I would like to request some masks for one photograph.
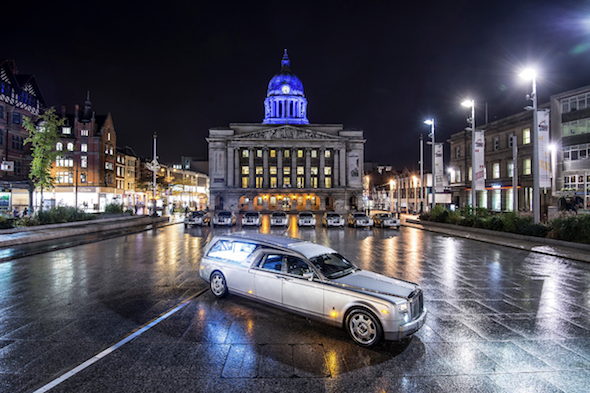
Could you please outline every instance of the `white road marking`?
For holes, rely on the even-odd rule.
[[[206,288],[193,295],[171,310],[145,325],[138,330],[101,352],[61,376],[38,389],[33,393],[44,393],[78,373],[114,351],[123,345],[134,339],[151,328],[188,305],[189,301],[205,292],[209,288]]]

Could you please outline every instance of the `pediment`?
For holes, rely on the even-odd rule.
[[[320,132],[298,128],[290,126],[279,126],[281,127],[271,128],[242,135],[236,136],[237,139],[271,140],[283,140],[287,139],[304,140],[339,140],[339,137]]]

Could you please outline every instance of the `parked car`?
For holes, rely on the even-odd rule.
[[[234,213],[230,211],[221,211],[217,213],[216,213],[214,217],[213,218],[213,225],[215,226],[219,225],[228,226],[232,226],[236,224],[236,217]]]
[[[300,212],[298,215],[298,221],[297,219],[298,226],[310,226],[315,227],[316,223],[316,220],[314,215],[310,212]]]
[[[373,220],[368,217],[365,213],[361,212],[355,212],[348,215],[348,226],[357,227],[372,227],[373,225]]]
[[[200,277],[208,283],[214,296],[221,297],[233,294],[260,301],[346,329],[353,341],[364,348],[374,346],[382,340],[403,340],[418,331],[425,323],[427,312],[424,305],[422,288],[417,284],[362,270],[331,248],[303,240],[280,236],[259,234],[236,233],[214,237],[207,245],[199,269]]]
[[[288,217],[286,213],[281,211],[282,212],[274,212],[271,214],[270,221],[270,225],[273,226],[288,226]]]
[[[377,213],[372,216],[373,221],[375,227],[390,228],[400,228],[401,224],[401,220],[394,214],[390,213]]]
[[[245,212],[241,220],[242,227],[243,226],[260,226],[261,224],[261,216],[259,212]]]
[[[206,225],[210,225],[211,220],[210,216],[207,212],[203,211],[196,211],[194,212],[189,212],[185,215],[184,222],[185,229],[189,226],[196,225],[202,226]]]
[[[334,212],[325,212],[322,218],[322,225],[326,227],[344,227],[345,221],[341,214]]]

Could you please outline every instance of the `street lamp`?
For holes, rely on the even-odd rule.
[[[471,179],[472,192],[471,190],[472,198],[472,213],[474,213],[477,205],[476,201],[475,174],[475,167],[474,163],[475,153],[475,129],[476,125],[475,112],[475,105],[474,100],[466,100],[460,104],[465,107],[471,107],[472,114],[469,120],[471,125],[472,137],[471,162]]]
[[[412,179],[414,187],[414,212],[416,212],[417,202],[418,195],[417,194],[417,189],[418,179],[415,175],[411,177],[413,178]]]
[[[429,136],[432,140],[432,195],[432,200],[431,211],[435,205],[436,188],[435,173],[435,122],[434,118],[432,119],[428,119],[424,121],[424,123],[431,126],[431,132]]]
[[[537,106],[536,81],[536,73],[534,69],[525,69],[519,76],[525,79],[532,79],[532,93],[526,95],[526,99],[533,102],[532,108],[528,106],[524,108],[533,111],[533,191],[533,213],[534,223],[540,223],[540,181],[539,174],[538,133]]]

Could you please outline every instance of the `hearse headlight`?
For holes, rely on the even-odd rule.
[[[398,311],[404,313],[408,313],[409,311],[408,303],[398,304]]]

